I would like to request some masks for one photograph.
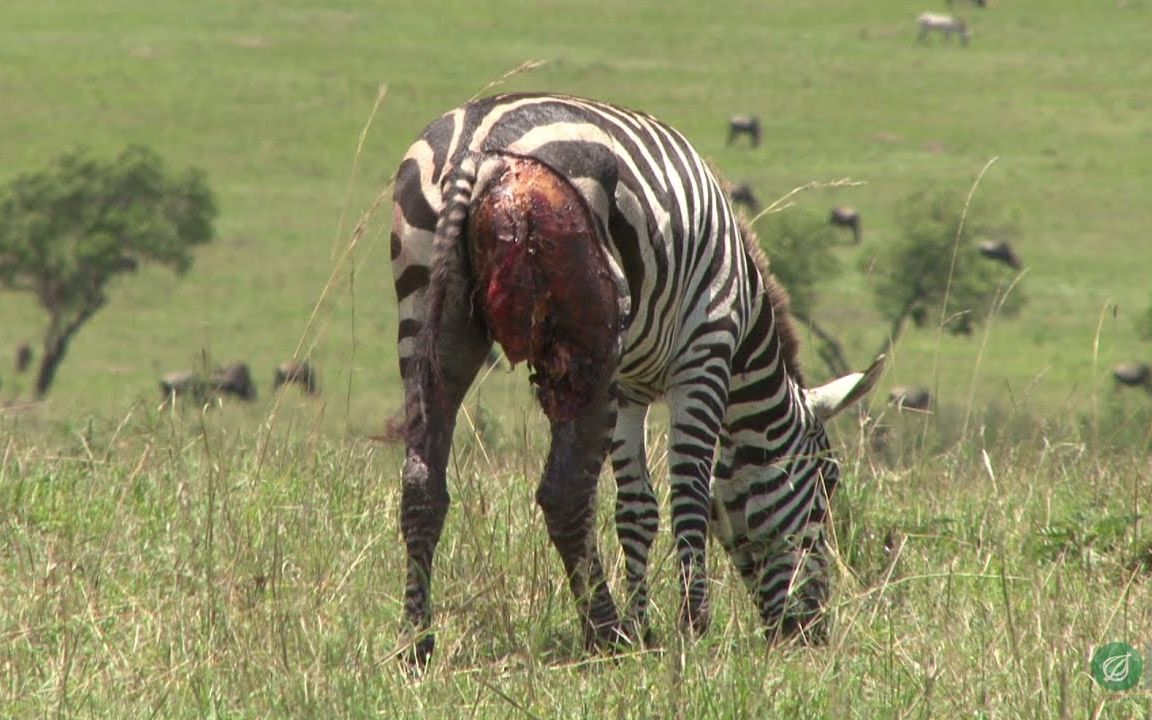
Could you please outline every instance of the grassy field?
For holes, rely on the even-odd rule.
[[[970,48],[915,43],[914,15],[929,6],[892,0],[777,3],[446,2],[431,6],[354,2],[7,1],[0,26],[0,183],[77,143],[109,155],[131,141],[150,144],[173,164],[203,166],[220,202],[219,237],[181,280],[149,268],[114,287],[110,303],[77,337],[46,404],[0,412],[0,716],[311,717],[1018,717],[1152,717],[1149,676],[1135,693],[1109,694],[1088,677],[1090,648],[1109,639],[1152,644],[1149,532],[1140,518],[1149,494],[1150,401],[1111,389],[1108,364],[1152,354],[1134,335],[1131,317],[1149,304],[1152,210],[1144,188],[1152,154],[1148,3],[994,3],[987,10],[963,9],[975,34]],[[454,507],[438,561],[439,657],[424,680],[412,683],[393,659],[400,609],[397,450],[364,443],[396,405],[395,319],[386,244],[389,208],[372,214],[354,247],[353,228],[383,188],[407,145],[425,123],[528,60],[547,61],[501,86],[591,95],[647,110],[680,127],[729,178],[750,182],[765,200],[809,182],[851,178],[863,185],[803,193],[797,203],[816,213],[842,201],[862,209],[866,240],[841,252],[849,272],[824,291],[818,314],[861,366],[884,337],[860,267],[895,233],[892,211],[902,196],[929,185],[967,188],[993,157],[974,201],[995,200],[1020,214],[1027,304],[1019,319],[996,319],[972,339],[914,330],[898,346],[886,384],[924,384],[937,391],[938,412],[930,418],[884,418],[893,428],[890,448],[872,449],[847,420],[835,427],[848,464],[835,507],[840,566],[830,647],[767,649],[757,637],[750,603],[719,555],[714,560],[718,623],[702,642],[685,644],[672,631],[676,597],[666,537],[655,577],[659,650],[607,659],[578,652],[574,612],[531,497],[545,448],[522,374],[493,373],[471,399],[453,468]],[[257,404],[205,414],[158,412],[157,378],[202,362],[249,361],[263,391]],[[26,400],[31,379],[11,373],[11,350],[39,338],[43,317],[27,297],[0,293],[0,402]],[[323,400],[270,393],[272,368],[302,347],[322,369]],[[766,135],[759,149],[724,146],[728,115],[759,113]],[[609,558],[618,555],[607,515],[602,533]]]

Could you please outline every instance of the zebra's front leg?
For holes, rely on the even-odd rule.
[[[698,380],[692,384],[677,387],[669,395],[671,422],[669,437],[669,457],[671,508],[671,522],[680,569],[682,600],[678,622],[682,630],[697,636],[708,630],[711,620],[708,581],[706,565],[706,546],[709,529],[710,503],[710,476],[721,419],[721,413],[726,401],[727,377],[722,381],[712,377],[710,383],[703,372],[697,370]],[[718,388],[723,388],[724,392],[718,395]]]
[[[598,477],[607,450],[611,418],[607,387],[572,419],[552,419],[552,441],[544,476],[537,492],[537,501],[543,511],[550,538],[561,557],[580,617],[586,648],[610,647],[620,638],[619,617],[605,578],[596,542],[595,519]]]
[[[822,523],[811,523],[794,536],[776,539],[765,558],[745,576],[746,581],[755,586],[754,591],[767,639],[774,642],[795,638],[807,643],[815,644],[825,641],[827,633],[825,615],[826,603],[829,592],[829,557]]]
[[[627,587],[626,607],[622,629],[627,639],[633,642],[651,643],[647,614],[649,601],[647,577],[650,550],[659,527],[659,507],[652,487],[646,459],[645,426],[648,404],[619,400],[612,450],[613,472],[617,486],[615,519],[618,539],[624,556]]]

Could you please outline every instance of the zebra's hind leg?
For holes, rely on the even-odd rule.
[[[446,469],[458,408],[490,349],[491,341],[481,318],[471,311],[470,291],[472,286],[461,273],[457,282],[448,283],[434,333],[427,328],[414,339],[414,351],[401,357],[401,371],[405,386],[405,420],[406,458],[403,470],[400,524],[407,551],[407,571],[405,589],[405,638],[413,644],[409,660],[417,670],[426,665],[434,649],[434,637],[431,631],[432,611],[430,598],[433,560],[450,502],[446,479]],[[461,256],[458,252],[444,261],[446,266],[460,273]]]
[[[611,387],[605,386],[573,419],[552,419],[552,443],[544,475],[536,496],[544,515],[550,538],[561,557],[580,616],[586,648],[610,647],[620,639],[620,624],[615,605],[605,578],[596,541],[595,520],[598,477],[607,451],[612,418]]]

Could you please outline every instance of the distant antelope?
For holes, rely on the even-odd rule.
[[[918,17],[917,22],[919,27],[918,40],[922,42],[926,42],[930,33],[937,32],[943,35],[946,40],[950,40],[953,34],[957,34],[962,45],[967,45],[970,35],[965,21],[957,17],[929,12],[925,12]]]
[[[733,144],[738,137],[745,134],[749,137],[752,147],[756,147],[760,144],[761,134],[761,126],[759,117],[750,115],[735,115],[730,118],[727,145]]]
[[[837,206],[832,209],[829,219],[829,223],[835,226],[851,228],[853,235],[853,240],[855,244],[860,244],[862,232],[859,213],[855,208],[847,206]]]
[[[319,390],[314,369],[308,362],[289,361],[281,363],[276,369],[274,379],[274,390],[287,383],[299,385],[310,395],[318,394]]]

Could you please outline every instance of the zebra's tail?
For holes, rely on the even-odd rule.
[[[429,370],[436,375],[440,372],[440,364],[436,349],[444,305],[450,288],[471,285],[470,272],[466,249],[461,241],[476,183],[479,162],[476,155],[467,152],[442,182],[443,200],[434,235],[426,326],[426,340],[425,351]]]

